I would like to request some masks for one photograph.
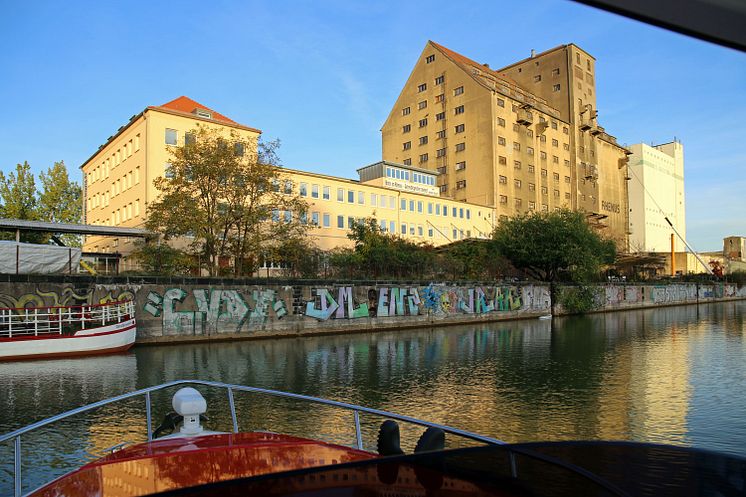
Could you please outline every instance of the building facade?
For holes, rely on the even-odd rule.
[[[359,169],[360,180],[355,180],[291,169],[282,168],[281,191],[289,195],[299,196],[308,203],[309,235],[317,246],[323,250],[353,246],[347,235],[352,222],[374,217],[382,230],[416,242],[425,242],[436,246],[467,238],[488,238],[494,227],[494,209],[488,206],[441,197],[437,188],[437,172],[408,165],[382,161]],[[85,223],[97,225],[144,227],[147,205],[159,197],[152,181],[167,174],[170,148],[184,145],[190,131],[201,125],[227,132],[235,131],[243,138],[256,142],[261,131],[242,125],[186,97],[179,98],[162,106],[150,107],[136,115],[83,164]],[[130,254],[135,248],[130,240],[88,236],[83,245],[85,252]]]
[[[476,202],[495,208],[498,219],[535,210],[546,212],[564,207],[585,212],[590,222],[616,241],[621,251],[627,248],[628,218],[626,173],[627,151],[597,123],[595,84],[595,59],[575,45],[564,45],[497,70],[491,69],[430,40],[421,54],[382,128],[383,159],[439,172],[438,185],[441,195],[459,201]]]
[[[685,245],[666,220],[668,217],[679,236],[686,240],[684,177],[684,158],[683,145],[677,141],[651,146],[643,143],[631,145],[628,168],[631,178],[629,182],[630,247],[633,252],[671,252],[671,235],[674,234],[674,251],[680,252],[685,250]]]

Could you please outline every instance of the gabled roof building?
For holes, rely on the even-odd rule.
[[[495,208],[498,219],[534,210],[546,212],[564,207],[585,212],[590,222],[616,241],[621,250],[627,250],[628,220],[627,179],[627,150],[597,122],[595,75],[595,59],[574,44],[562,45],[496,71],[430,40],[424,48],[382,128],[383,159],[438,172],[438,188],[441,195],[459,201],[479,203]]]

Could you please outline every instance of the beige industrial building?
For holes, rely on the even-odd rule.
[[[576,45],[563,45],[520,61],[505,68],[494,70],[431,41],[422,52],[382,128],[383,159],[438,172],[437,185],[441,195],[458,201],[479,203],[495,208],[498,219],[533,210],[549,211],[564,207],[585,212],[589,221],[615,240],[621,250],[626,250],[628,233],[627,160],[628,151],[597,123],[595,76],[595,59]]]
[[[679,252],[684,251],[685,247],[681,238],[686,239],[684,181],[684,157],[683,146],[677,141],[652,146],[642,143],[629,146],[631,153],[628,166],[631,179],[629,183],[630,233],[630,248],[632,252],[671,252],[671,235],[674,235],[674,251]],[[674,229],[667,223],[666,218],[671,221]]]
[[[383,230],[417,242],[425,242],[436,246],[467,238],[489,237],[495,222],[494,209],[477,203],[468,203],[441,197],[436,186],[438,173],[409,165],[383,161],[359,169],[360,181],[290,169],[282,169],[282,192],[302,197],[309,205],[307,221],[310,225],[309,233],[318,247],[325,250],[352,245],[347,235],[351,222],[374,216]],[[101,146],[81,167],[84,179],[85,222],[94,225],[144,227],[147,206],[159,196],[152,180],[168,173],[169,148],[181,146],[190,138],[189,132],[202,125],[227,132],[235,131],[243,138],[256,142],[261,131],[239,124],[223,115],[184,96],[160,106],[151,106],[133,117]],[[125,256],[135,249],[132,240],[89,236],[84,243],[84,251],[98,253],[118,253]]]

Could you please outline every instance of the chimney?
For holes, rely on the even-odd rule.
[[[488,63],[484,63],[483,66],[488,69],[489,69],[489,65]]]
[[[534,49],[531,49],[531,53],[530,57],[533,58],[534,58],[536,54]]]

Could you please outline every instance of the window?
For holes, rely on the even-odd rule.
[[[313,212],[312,214],[311,223],[312,225],[317,226],[319,225],[319,213],[317,212]]]
[[[286,180],[284,184],[284,193],[287,194],[292,194],[293,192],[293,184],[291,180]]]
[[[446,193],[447,191],[447,185],[445,184],[440,186],[440,192],[442,193]]]
[[[330,187],[328,186],[324,186],[323,189],[323,199],[325,200],[329,200],[330,198]]]
[[[463,86],[460,86],[454,89],[454,95],[460,95],[464,93],[464,90]]]
[[[553,191],[553,196],[557,198],[559,198],[560,194],[560,191],[556,189],[554,190]]]
[[[547,169],[541,169],[541,176],[543,177],[547,177]]]
[[[439,216],[441,213],[441,206],[440,204],[436,204],[435,207],[435,214]]]
[[[418,225],[417,228],[418,232],[418,236],[422,237],[423,235],[423,229],[422,225]]]
[[[411,125],[409,124],[403,126],[403,133],[409,133],[411,130]]]
[[[514,163],[514,168],[517,169],[521,169],[522,166],[521,161],[515,160]]]
[[[409,203],[409,208],[410,212],[414,212],[415,208],[415,202],[414,200],[410,200]]]
[[[505,107],[505,101],[502,99],[498,98],[497,101],[498,106],[501,107]]]
[[[516,198],[514,202],[516,208],[518,208],[522,206],[522,199],[518,198]]]
[[[455,170],[458,171],[460,171],[466,169],[466,161],[461,161],[463,162],[457,162],[455,166]]]
[[[338,215],[337,218],[337,227],[341,229],[344,229],[345,225],[344,216],[342,215]]]
[[[419,145],[424,145],[428,143],[428,136],[423,136],[419,138]]]
[[[355,192],[352,190],[348,190],[347,195],[347,202],[350,203],[355,203]]]
[[[446,134],[446,132],[445,130],[441,130],[436,133],[436,137],[437,139],[441,139],[445,138]]]
[[[498,125],[502,127],[504,127],[506,126],[506,122],[505,119],[501,118],[498,118]]]
[[[564,126],[563,129],[563,133],[567,135],[568,133],[569,135],[569,130],[567,126]]]
[[[284,222],[286,223],[290,223],[292,220],[292,212],[290,211],[284,211]],[[305,225],[305,222],[304,223]]]
[[[567,143],[563,143],[563,149],[567,151],[569,151],[569,144]]]
[[[570,166],[570,161],[568,160],[564,160],[564,165],[566,166]]]
[[[546,136],[544,135],[540,135],[539,138],[540,142],[545,143],[546,143],[547,139],[546,141]]]
[[[441,112],[436,114],[436,121],[439,121],[445,119],[445,112]]]
[[[535,205],[536,207],[535,201],[530,201],[529,200],[528,205],[529,210],[535,210]]]
[[[565,176],[564,179],[565,183],[569,183],[568,184],[572,181],[571,180],[569,176]]]
[[[406,235],[407,233],[407,225],[406,223],[402,223],[401,226],[401,231],[400,231],[402,235]]]
[[[422,201],[418,201],[417,204],[417,211],[420,213],[424,212],[423,211],[423,205],[424,205]]]
[[[185,145],[192,145],[196,143],[196,138],[195,134],[186,132],[188,133],[185,133]]]
[[[427,162],[428,160],[428,155],[426,152],[425,154],[421,154],[419,157],[419,162],[422,163]]]
[[[559,157],[557,156],[553,156],[553,158],[552,162],[556,164],[560,163],[559,162]]]
[[[435,55],[430,55],[426,57],[426,63],[428,64],[434,62],[435,58]]]
[[[164,177],[170,179],[174,177],[174,174],[173,169],[170,163],[166,163],[164,166]],[[112,194],[113,196],[113,192],[112,190]]]
[[[560,84],[554,84],[553,87],[553,91],[555,92],[559,92],[560,90]]]
[[[365,201],[365,196],[364,192],[360,191],[358,191],[357,202],[359,204],[364,205]]]
[[[535,184],[533,183],[529,183],[528,186],[529,191],[535,191]]]
[[[505,165],[507,164],[507,160],[506,157],[502,156],[499,156],[498,160],[500,165]]]
[[[534,81],[536,82],[540,82],[542,78],[541,75],[535,75],[534,77]]]
[[[540,153],[540,157],[542,160],[546,160],[547,159],[547,155],[546,152],[542,151]]]
[[[455,133],[460,133],[464,132],[465,128],[465,126],[464,124],[460,124],[456,126],[455,127]]]
[[[411,165],[411,158],[406,158],[408,159],[404,159],[403,164],[406,165]]]
[[[444,100],[444,94],[438,94],[440,95],[436,95],[435,100],[436,103],[442,103]]]
[[[409,115],[410,113],[410,107],[406,107],[402,109],[402,115]]]
[[[559,143],[557,139],[552,139],[552,146],[554,147],[558,147]]]
[[[307,183],[300,183],[299,191],[299,195],[303,197],[306,197],[308,193],[308,187]]]
[[[375,207],[377,204],[377,196],[375,193],[371,193],[370,196],[370,202],[371,206]]]
[[[522,183],[521,180],[517,179],[515,181],[514,179],[514,184],[515,188],[520,188],[522,187]]]
[[[430,201],[428,204],[427,211],[428,214],[433,214],[433,205]]]
[[[419,120],[419,127],[421,128],[427,126],[427,118],[426,118]]]
[[[330,226],[330,214],[326,213],[324,213],[323,216],[323,227],[325,228],[329,228]]]
[[[507,196],[501,195],[500,194],[499,200],[500,204],[506,204],[508,203],[508,199]]]
[[[313,184],[315,185],[312,185],[311,193],[311,197],[314,198],[319,198],[319,185]]]
[[[565,199],[570,199],[570,192],[565,192]]]
[[[461,180],[456,182],[456,189],[461,189],[466,188],[466,180]],[[455,214],[454,215],[455,217]]]
[[[464,151],[465,149],[465,144],[463,141],[462,143],[458,143],[455,148],[456,152]]]
[[[457,217],[457,209],[458,208],[454,207],[452,209],[452,215],[454,218]]]
[[[244,155],[244,144],[239,142],[238,143],[234,143],[234,155],[241,157]]]
[[[464,106],[462,105],[455,107],[455,114],[458,115],[464,113]]]
[[[389,196],[389,208],[392,209],[396,209],[396,200],[394,196]],[[383,202],[382,203],[383,205]]]
[[[558,76],[560,73],[560,69],[558,68],[554,68],[552,71],[552,75],[554,76]]]
[[[389,231],[392,233],[395,233],[396,229],[395,221],[390,221],[389,227]]]
[[[411,141],[408,141],[403,143],[403,150],[407,150],[411,149]]]
[[[418,109],[421,110],[426,108],[427,106],[427,102],[428,101],[424,100],[418,103]]]
[[[165,131],[165,144],[170,145],[176,145],[177,143],[177,131],[173,129],[170,129],[166,128]]]
[[[442,75],[435,78],[435,85],[440,85],[444,83],[444,75],[443,77]]]
[[[555,182],[559,182],[560,178],[560,177],[559,173],[553,173],[553,178]]]
[[[504,137],[500,136],[498,136],[498,144],[504,146],[506,145],[506,139]]]
[[[406,211],[407,202],[405,198],[404,200],[403,197],[400,201],[400,208],[402,211]]]
[[[347,219],[348,223],[348,228],[352,228],[355,224],[356,221],[354,217],[350,216],[349,215]]]
[[[507,184],[507,177],[502,175],[500,175],[499,178],[499,183],[502,184]]]
[[[427,84],[425,83],[421,83],[423,84],[418,85],[418,92],[422,92],[426,90],[427,88]]]
[[[526,150],[528,155],[534,155],[534,149],[531,147],[527,147],[527,149]]]
[[[337,201],[342,202],[344,202],[344,189],[340,188],[338,188],[337,191]]]
[[[436,157],[444,157],[446,154],[446,148],[441,148],[443,149],[438,149],[436,152]]]
[[[521,146],[520,143],[516,142],[513,142],[513,149],[517,151],[519,151],[521,150]]]

